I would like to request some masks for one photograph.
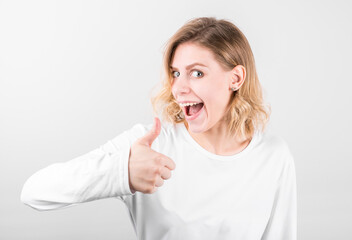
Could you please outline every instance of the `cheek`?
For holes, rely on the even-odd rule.
[[[175,95],[176,97],[175,92],[175,91],[173,87],[171,87],[171,92],[172,96],[176,99]]]
[[[212,89],[209,91],[203,92],[202,99],[204,101],[206,109],[207,112],[211,112],[213,114],[219,112],[219,113],[223,111],[224,108],[226,108],[228,102],[227,97],[228,92],[224,92],[223,88],[222,90],[221,90],[217,88],[213,89]]]

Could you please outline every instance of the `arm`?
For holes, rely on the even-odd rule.
[[[132,194],[129,184],[128,164],[130,151],[131,142],[133,138],[133,134],[137,130],[137,124],[130,131],[126,131],[94,150],[66,162],[52,164],[45,168],[40,170],[31,176],[24,184],[21,194],[21,201],[27,205],[37,210],[52,210],[66,207],[76,205],[80,203],[106,198],[117,197],[121,198],[123,196]]]
[[[289,154],[283,167],[280,178],[278,188],[276,194],[271,216],[264,233],[261,240],[297,240],[297,203],[296,182],[296,178],[294,160],[291,154]]]

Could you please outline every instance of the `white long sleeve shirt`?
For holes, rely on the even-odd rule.
[[[169,157],[176,163],[176,169],[172,171],[172,175],[154,194],[146,194],[139,192],[132,193],[129,186],[129,177],[128,166],[130,147],[138,138],[143,136],[151,129],[152,125],[135,124],[132,128],[124,132],[92,151],[66,162],[55,163],[33,174],[24,184],[21,195],[21,201],[37,210],[52,210],[72,206],[86,202],[106,198],[118,198],[129,208],[130,218],[138,239],[149,240],[164,240],[173,239],[188,240],[207,239],[235,240],[296,240],[296,180],[294,159],[286,143],[281,137],[271,134],[257,132],[244,150],[232,156],[217,155],[206,150],[193,139],[183,124],[163,124],[160,134],[152,144],[152,149]]]

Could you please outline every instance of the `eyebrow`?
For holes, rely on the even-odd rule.
[[[201,63],[196,62],[194,63],[193,63],[187,66],[186,67],[187,70],[194,66],[198,65],[201,66],[208,68],[207,66]],[[172,66],[169,67],[172,69],[178,69]]]

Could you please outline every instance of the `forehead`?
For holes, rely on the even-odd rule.
[[[215,60],[215,59],[212,52],[206,48],[193,43],[181,43],[176,49],[173,58],[171,62],[171,66],[175,68],[184,68],[189,65],[196,62],[203,64],[207,66],[214,64]]]

